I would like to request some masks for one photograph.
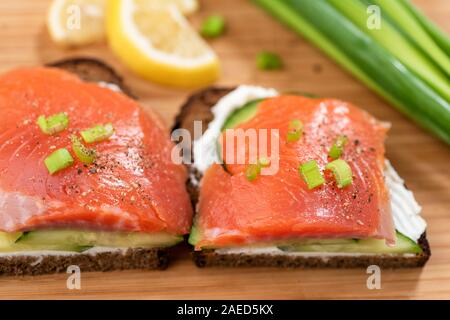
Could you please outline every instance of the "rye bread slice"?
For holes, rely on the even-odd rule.
[[[240,266],[288,267],[293,268],[353,268],[366,267],[370,265],[377,265],[384,268],[402,268],[421,267],[427,262],[431,255],[429,244],[425,233],[419,238],[419,244],[424,252],[413,256],[387,255],[388,254],[351,256],[327,255],[326,257],[290,255],[282,254],[278,255],[266,254],[229,254],[219,253],[213,249],[198,251],[193,251],[192,255],[194,261],[198,267],[217,266],[235,267]],[[193,124],[194,120],[203,121],[203,129],[206,129],[208,123],[214,118],[211,109],[221,98],[236,88],[225,88],[211,87],[193,94],[183,105],[176,119],[173,129],[183,128],[189,130],[193,135]],[[199,192],[199,182],[203,176],[196,169],[188,165],[190,173],[190,180],[187,187],[194,205],[197,203]]]
[[[0,257],[0,275],[38,275],[65,272],[69,266],[75,265],[80,267],[81,272],[122,270],[129,269],[157,269],[162,270],[167,268],[169,261],[167,249],[157,248],[146,249],[142,248],[137,248],[133,249],[128,249],[124,252],[101,252],[93,254],[81,253],[75,253],[71,255],[16,255]]]
[[[70,265],[75,265],[79,266],[82,272],[95,271],[106,271],[130,269],[157,269],[162,270],[167,268],[169,263],[169,253],[167,248],[131,248],[123,252],[102,252],[93,254],[85,253],[76,253],[69,255],[23,255],[13,254],[0,256],[0,275],[36,275],[63,272],[65,272]],[[47,64],[47,66],[60,68],[66,70],[75,74],[85,81],[98,83],[103,82],[116,85],[126,94],[133,98],[135,98],[129,89],[125,86],[122,78],[117,74],[113,68],[99,60],[84,57],[62,60]]]
[[[79,57],[77,58],[71,58],[57,61],[46,64],[46,66],[60,68],[75,74],[83,80],[87,82],[92,82],[97,83],[101,82],[118,85],[122,92],[135,99],[138,99],[125,84],[122,77],[109,65],[95,58],[83,57]]]
[[[211,87],[192,94],[182,106],[178,115],[176,116],[174,125],[172,131],[180,128],[188,130],[193,137],[194,135],[194,121],[202,121],[202,128],[203,132],[206,130],[208,123],[212,121],[214,117],[210,109],[224,96],[233,90],[235,88],[215,87]],[[202,176],[193,166],[188,165],[189,175],[190,178],[187,182],[187,189],[190,195],[194,209],[198,200],[199,191],[198,184]]]

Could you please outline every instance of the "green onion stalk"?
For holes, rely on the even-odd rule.
[[[281,0],[253,0],[289,27],[313,43],[368,86],[389,101],[400,111],[439,137],[450,145],[450,39],[424,16],[407,0]],[[369,5],[377,5],[380,10],[380,29],[367,27]]]

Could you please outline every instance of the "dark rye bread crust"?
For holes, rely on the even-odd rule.
[[[54,273],[66,272],[68,267],[74,265],[78,266],[82,272],[99,271],[106,272],[104,271],[135,269],[158,269],[162,270],[168,267],[169,260],[167,250],[158,248],[150,249],[137,248],[135,249],[127,249],[125,253],[119,252],[103,252],[92,254],[85,254],[85,253],[70,255],[53,255],[31,256],[22,256],[0,257],[0,275],[38,275]]]
[[[168,249],[164,248],[131,248],[123,252],[104,252],[92,254],[84,253],[73,254],[69,256],[65,255],[53,255],[31,256],[22,255],[0,256],[0,275],[37,275],[53,273],[66,272],[67,268],[72,265],[76,265],[80,267],[81,272],[96,271],[106,271],[130,269],[157,269],[162,270],[167,268],[169,263],[169,258]],[[134,98],[130,90],[125,86],[121,77],[115,72],[113,68],[98,60],[89,58],[73,58],[59,61],[47,64],[47,66],[60,68],[66,70],[75,74],[85,81],[92,82],[103,82],[115,84],[120,87],[124,93]]]
[[[210,109],[224,96],[233,90],[234,88],[211,87],[197,92],[190,96],[181,108],[180,112],[176,117],[174,126],[172,131],[178,129],[186,129],[190,132],[191,136],[194,136],[194,121],[201,121],[203,133],[206,130],[208,123],[212,121],[214,117]],[[198,183],[201,179],[201,174],[195,170],[194,166],[187,166],[190,174],[190,178],[187,183],[187,188],[191,198],[194,208],[198,199]]]
[[[110,66],[99,60],[94,58],[82,57],[72,58],[57,61],[46,64],[46,66],[51,67],[60,68],[75,74],[83,80],[87,82],[92,82],[96,83],[101,82],[109,83],[117,85],[123,92],[132,98],[137,99],[137,98],[125,84],[122,77]]]
[[[421,267],[427,262],[431,255],[429,244],[425,233],[419,238],[419,244],[424,252],[411,257],[388,255],[365,255],[350,257],[352,256],[329,256],[325,258],[300,256],[276,255],[260,254],[256,255],[242,254],[220,254],[212,249],[192,252],[194,262],[198,267],[217,266],[233,267],[246,266],[280,267],[299,268],[355,268],[366,267],[370,265],[377,265],[384,268],[402,268]],[[233,90],[235,88],[225,88],[211,87],[196,93],[189,97],[182,107],[180,112],[176,119],[173,130],[181,128],[188,129],[193,135],[193,123],[195,120],[202,121],[204,131],[208,123],[214,118],[211,109],[221,98]],[[198,200],[198,196],[199,192],[198,183],[201,179],[201,174],[195,170],[192,166],[189,166],[191,179],[187,186],[190,193],[192,202],[196,204]]]

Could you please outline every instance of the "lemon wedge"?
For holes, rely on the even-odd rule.
[[[163,84],[189,88],[203,86],[211,83],[217,79],[219,72],[218,58],[213,51],[191,26],[176,5],[169,5],[157,6],[155,1],[141,0],[114,0],[107,2],[106,21],[107,36],[110,46],[117,56],[132,70],[146,79]]]
[[[147,4],[146,5],[152,6],[155,8],[166,8],[169,6],[174,5],[185,15],[190,15],[198,10],[199,6],[198,1],[196,0],[146,0]]]
[[[105,36],[104,24],[105,20],[104,14],[105,10],[106,0],[53,0],[49,8],[47,16],[47,26],[51,37],[54,42],[63,46],[79,46],[88,44],[102,40]]]

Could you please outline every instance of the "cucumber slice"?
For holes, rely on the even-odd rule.
[[[173,235],[163,232],[150,234],[134,232],[133,233],[115,232],[93,231],[61,230],[38,230],[27,233],[21,237],[17,244],[24,246],[51,246],[57,244],[80,247],[90,247],[94,246],[131,248],[142,247],[167,247],[175,245],[183,240],[182,236]]]
[[[25,252],[48,251],[74,252],[79,253],[91,248],[91,247],[80,246],[68,244],[52,245],[46,245],[24,244],[16,243],[8,247],[0,247],[0,253],[12,253]]]
[[[354,240],[350,242],[334,243],[330,240],[320,241],[313,241],[309,243],[302,242],[284,246],[279,246],[280,249],[287,252],[311,252],[334,253],[358,253],[365,254],[369,253],[374,254],[399,254],[410,253],[417,254],[422,252],[422,250],[418,243],[398,232],[397,233],[397,238],[395,247],[390,247],[386,245],[384,240],[372,239],[364,239]]]
[[[296,253],[304,252],[331,253],[344,253],[367,254],[405,254],[407,253],[416,254],[423,252],[419,244],[397,231],[396,236],[396,244],[393,248],[386,245],[384,240],[372,239],[302,239],[278,246],[282,251]],[[195,246],[201,239],[201,234],[194,223],[189,239],[189,243]],[[271,244],[258,244],[262,246],[271,246]]]
[[[141,247],[145,248],[160,247],[167,247],[175,245],[183,240],[183,236],[172,235],[164,232],[151,234],[133,232],[135,233],[92,231],[62,230],[38,230],[25,233],[18,232],[12,233],[0,232],[0,253],[16,252],[23,251],[61,251],[82,252],[94,246],[121,248],[136,248]]]
[[[199,230],[195,223],[194,223],[191,229],[190,235],[189,236],[188,243],[194,246],[201,240],[201,235]]]
[[[295,245],[309,246],[314,245],[353,245],[357,243],[358,243],[358,239],[344,239],[336,238],[334,239],[302,239],[295,242]]]
[[[310,98],[315,98],[313,99],[320,98],[320,96],[316,94],[311,93],[298,90],[293,90],[285,92],[284,91],[283,95],[291,95],[302,96]]]
[[[24,251],[35,251],[39,250],[46,251],[68,251],[79,252],[83,251],[87,249],[87,247],[81,247],[76,245],[63,243],[55,244],[42,245],[22,243],[22,238],[26,236],[26,233],[18,232],[10,232],[12,233],[4,232],[0,232],[0,253],[6,253]]]
[[[2,248],[7,248],[15,243],[23,234],[22,232],[14,232],[10,233],[6,232],[0,232],[0,250],[1,252]]]
[[[242,123],[246,122],[253,118],[256,114],[258,109],[259,104],[263,99],[257,99],[259,100],[254,100],[247,103],[243,106],[233,112],[227,119],[222,127],[222,131],[227,129],[231,129],[236,127]]]

